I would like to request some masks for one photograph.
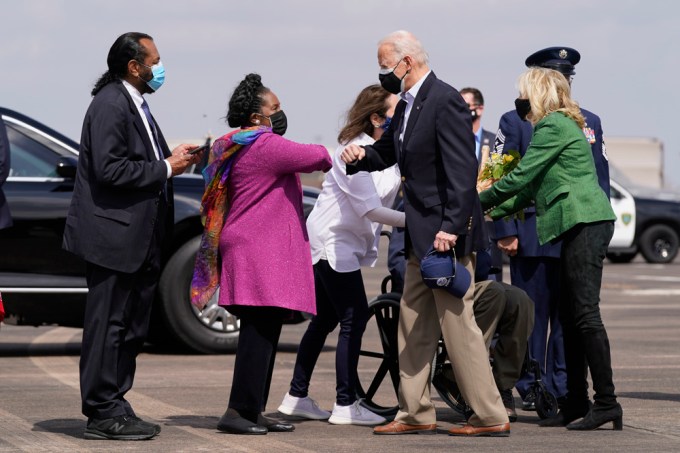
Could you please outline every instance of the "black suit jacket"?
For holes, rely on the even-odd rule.
[[[480,248],[486,248],[482,211],[476,190],[477,162],[469,109],[457,90],[436,78],[435,73],[429,73],[417,94],[406,126],[403,144],[398,143],[406,104],[403,100],[398,103],[394,116],[398,121],[393,121],[380,140],[370,146],[365,146],[366,158],[346,167],[349,175],[361,170],[377,172],[398,162],[403,180],[407,249],[411,246],[418,258],[422,258],[432,245],[436,234],[439,230],[459,235],[455,251],[460,257]]]
[[[167,177],[167,168],[165,163],[155,157],[150,139],[138,110],[122,82],[113,82],[103,88],[93,99],[86,114],[83,125],[78,166],[73,196],[67,217],[63,243],[63,247],[90,262],[116,271],[130,273],[137,271],[145,261],[153,237],[157,222],[164,222],[159,227],[168,228],[172,227],[172,186]],[[157,124],[154,119],[159,136],[159,143],[166,158],[170,152]],[[166,203],[167,198],[168,209],[162,209],[165,215],[158,219],[159,203]]]

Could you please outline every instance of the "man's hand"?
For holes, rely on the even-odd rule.
[[[511,257],[516,255],[518,250],[518,240],[517,236],[509,236],[498,240],[497,243],[498,248],[504,253]]]
[[[189,154],[190,151],[199,147],[199,145],[181,144],[172,150],[172,155],[165,160],[171,165],[172,173],[172,177],[183,173],[191,165],[199,163],[203,155],[203,151],[196,154]]]
[[[442,231],[439,231],[436,235],[434,240],[433,245],[436,250],[440,252],[445,252],[451,250],[455,246],[458,236],[454,234],[450,234]]]
[[[365,152],[364,148],[358,145],[353,144],[346,146],[341,155],[341,158],[346,164],[363,159],[365,156]]]

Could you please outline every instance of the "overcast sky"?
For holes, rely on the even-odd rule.
[[[680,3],[676,0],[466,0],[335,0],[270,0],[248,1],[206,0],[178,1],[23,0],[2,2],[0,22],[0,105],[25,113],[78,140],[83,116],[89,103],[92,84],[106,69],[106,56],[113,41],[123,32],[140,31],[153,35],[166,69],[166,84],[147,100],[168,139],[199,138],[210,132],[218,137],[229,130],[223,120],[229,95],[245,74],[256,71],[278,96],[290,122],[286,137],[303,142],[316,142],[333,147],[343,115],[361,88],[377,82],[376,44],[386,33],[405,28],[418,36],[429,53],[431,66],[438,76],[455,87],[476,86],[483,92],[487,103],[482,127],[496,131],[500,115],[514,106],[517,76],[524,70],[524,59],[536,50],[550,46],[571,46],[583,55],[572,86],[575,100],[602,118],[605,136],[657,137],[665,144],[666,183],[680,189],[680,98],[677,81],[680,70]]]

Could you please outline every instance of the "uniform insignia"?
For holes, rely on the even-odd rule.
[[[621,219],[624,224],[624,225],[628,225],[631,221],[632,219],[632,215],[629,213],[624,213],[621,215]]]
[[[494,152],[497,153],[502,153],[504,147],[505,137],[501,130],[502,129],[499,129],[495,138],[494,143]]]
[[[583,132],[586,138],[591,145],[596,141],[595,135],[595,131],[592,128],[584,127]]]
[[[562,59],[566,59],[568,55],[568,53],[565,49],[561,49],[559,52],[559,57]]]

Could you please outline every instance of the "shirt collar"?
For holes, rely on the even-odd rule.
[[[475,134],[475,139],[477,143],[481,143],[482,135],[482,131],[483,133],[481,126]]]
[[[432,72],[430,70],[425,74],[406,92],[400,95],[402,99],[408,103],[415,99],[420,89],[428,75]]]
[[[123,79],[122,83],[129,93],[133,101],[138,109],[141,108],[144,99],[141,93],[132,85]]]

